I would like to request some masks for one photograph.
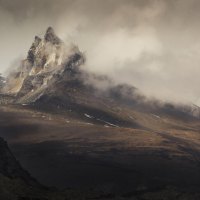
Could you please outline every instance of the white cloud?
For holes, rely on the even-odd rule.
[[[113,77],[116,81],[128,83],[134,85],[149,95],[152,95],[158,98],[171,99],[179,101],[192,101],[197,103],[200,92],[199,86],[200,82],[199,76],[200,72],[199,62],[200,64],[200,26],[199,22],[200,14],[200,1],[196,0],[130,0],[108,0],[104,1],[96,0],[30,0],[6,1],[2,0],[0,3],[0,27],[1,35],[0,40],[1,64],[0,69],[2,70],[6,68],[12,60],[21,55],[25,56],[35,34],[41,35],[45,30],[47,26],[52,25],[63,39],[76,43],[85,53],[87,57],[87,65],[83,67],[98,73],[108,74]]]

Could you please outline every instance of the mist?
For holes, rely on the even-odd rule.
[[[186,102],[191,102],[200,105],[200,78],[199,80],[200,69],[199,65],[200,61],[200,24],[199,17],[200,2],[196,0],[102,0],[17,0],[13,1],[9,0],[0,0],[0,29],[1,33],[0,42],[1,59],[0,70],[3,74],[9,69],[15,67],[20,59],[25,58],[28,50],[32,42],[35,35],[42,36],[48,26],[52,26],[59,37],[64,41],[73,43],[79,47],[82,52],[86,55],[87,61],[83,67],[87,70],[99,74],[109,76],[119,83],[127,83],[134,86],[148,96],[166,100]]]

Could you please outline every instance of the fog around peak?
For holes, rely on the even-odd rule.
[[[144,93],[150,96],[163,99],[177,101],[192,102],[196,104],[200,104],[200,78],[199,80],[200,69],[199,65],[200,61],[200,28],[199,16],[200,2],[197,0],[111,0],[104,1],[96,0],[20,0],[13,1],[9,0],[0,0],[0,27],[1,35],[0,39],[1,57],[0,71],[4,72],[10,67],[17,65],[19,59],[25,58],[36,34],[42,38],[48,26],[52,26],[59,37],[67,43],[73,43],[79,47],[82,52],[86,55],[87,61],[84,67],[85,69],[96,73],[109,75],[119,83],[124,82],[132,85],[138,88]]]

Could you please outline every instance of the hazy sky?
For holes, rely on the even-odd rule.
[[[137,87],[146,94],[168,100],[189,101],[200,104],[200,11],[200,0],[0,0],[0,71],[3,72],[10,67],[15,67],[20,59],[24,58],[32,42],[35,35],[42,36],[48,26],[53,26],[58,35],[65,41],[70,41],[78,45],[81,50],[85,52],[87,59],[86,68],[91,71],[109,75],[119,82],[127,82]]]

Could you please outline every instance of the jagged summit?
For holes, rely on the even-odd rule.
[[[31,64],[34,64],[35,56],[36,49],[42,40],[40,37],[36,36],[35,37],[34,42],[32,44],[28,52],[27,59]]]
[[[46,31],[46,32],[45,36],[49,34],[55,35],[55,33],[54,29],[50,26],[49,26]]]
[[[57,45],[61,43],[61,42],[60,38],[57,37],[55,33],[53,28],[52,27],[48,27],[45,34],[44,38],[46,42],[51,42],[53,44],[57,44]]]
[[[72,71],[75,72],[80,65],[85,61],[83,55],[76,46],[66,46],[62,41],[55,33],[52,27],[48,27],[43,39],[35,35],[34,41],[31,46],[28,52],[27,58],[21,62],[21,64],[15,73],[10,74],[8,78],[8,83],[5,89],[7,93],[13,93],[21,96],[30,92],[31,95],[35,93],[39,90],[46,88],[53,79],[55,82],[55,79],[58,75],[63,77],[66,76],[70,77],[72,75]]]
[[[44,36],[44,39],[39,38],[41,37],[35,36],[35,37],[34,41],[31,46],[28,52],[27,60],[33,65],[34,65],[34,61],[35,62],[37,66],[43,64],[41,63],[37,63],[38,59],[36,58],[43,56],[40,60],[42,59],[44,64],[46,59],[46,55],[49,54],[51,48],[52,48],[56,45],[61,48],[62,44],[62,42],[60,38],[56,35],[52,27],[48,27]],[[42,54],[46,53],[45,54],[45,55]],[[51,45],[48,44],[50,43]],[[52,44],[53,46],[51,46]]]
[[[40,37],[36,36],[35,37],[34,43],[35,43],[37,47],[39,44],[42,40]]]

